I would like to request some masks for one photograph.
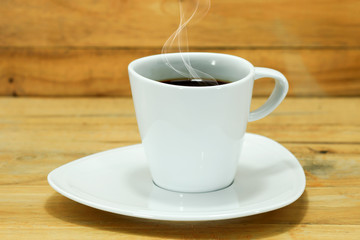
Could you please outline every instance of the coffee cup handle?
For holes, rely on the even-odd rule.
[[[282,101],[285,97],[288,91],[288,82],[284,75],[277,71],[272,69],[259,67],[255,67],[255,80],[262,78],[273,78],[275,81],[275,87],[267,101],[262,106],[255,110],[250,112],[248,119],[249,122],[257,120],[263,118],[272,112]]]

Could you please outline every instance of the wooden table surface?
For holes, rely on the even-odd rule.
[[[282,239],[360,239],[360,97],[334,98],[298,98],[288,97],[275,112],[266,118],[249,124],[248,131],[269,137],[281,143],[296,156],[305,170],[307,182],[306,190],[299,200],[288,206],[278,210],[250,217],[219,221],[199,222],[171,222],[140,219],[105,212],[82,205],[66,198],[56,192],[48,185],[46,177],[51,170],[73,160],[96,152],[133,144],[140,142],[131,98],[23,98],[1,97],[0,102],[0,239],[156,239],[160,238],[183,239],[193,238],[212,239],[253,239],[257,238]],[[253,100],[255,106],[261,104],[265,99],[260,97]]]

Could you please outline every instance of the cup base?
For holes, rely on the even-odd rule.
[[[232,180],[230,184],[229,184],[224,187],[218,188],[213,190],[203,191],[181,191],[167,188],[163,187],[162,186],[158,184],[152,179],[153,184],[157,187],[167,191],[179,193],[194,194],[208,193],[213,192],[220,191],[225,189],[231,186],[234,182],[234,180]]]

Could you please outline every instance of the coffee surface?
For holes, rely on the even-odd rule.
[[[227,84],[231,82],[229,81],[222,80],[216,79],[194,79],[182,78],[180,79],[173,79],[161,80],[160,82],[167,84],[175,85],[180,86],[199,87],[213,86]]]

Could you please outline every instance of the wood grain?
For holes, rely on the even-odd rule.
[[[35,49],[8,49],[0,51],[0,95],[13,96],[131,96],[128,77],[127,66],[134,59],[145,56],[160,53],[160,49],[56,49],[39,48]],[[360,49],[230,49],[223,50],[215,49],[191,49],[195,51],[210,51],[236,55],[246,58],[256,66],[268,67],[276,69],[284,73],[290,84],[289,96],[360,96]],[[273,88],[273,82],[269,79],[255,82],[254,96],[268,96]]]
[[[143,56],[160,53],[162,45],[176,28],[179,21],[178,0],[157,0],[141,1],[111,0],[97,1],[31,0],[0,1],[0,96],[130,96],[130,91],[126,67],[130,61]],[[212,0],[212,8],[205,18],[188,27],[189,40],[192,51],[220,52],[241,56],[252,61],[255,65],[278,69],[288,77],[290,84],[289,96],[360,96],[360,51],[358,26],[360,22],[360,2],[355,0],[347,0],[339,2],[335,0],[295,1],[276,0],[272,1],[261,1]],[[270,92],[273,84],[269,79],[256,83],[254,96],[267,96]],[[186,11],[190,12],[195,4],[194,0],[183,1]]]
[[[141,0],[109,0],[97,1],[89,0],[77,1],[55,0],[51,1],[45,0],[15,0],[0,2],[0,47],[52,47],[57,46],[101,47],[130,46],[157,47],[161,46],[176,28],[179,22],[178,0],[149,0],[145,2]],[[212,0],[212,9],[203,20],[189,27],[190,41],[193,46],[234,47],[264,46],[268,47],[339,46],[353,46],[358,47],[360,35],[358,28],[360,21],[359,11],[360,7],[359,1],[353,0],[345,0],[340,2],[336,0],[310,0],[296,1],[276,0],[270,1],[262,0],[258,1],[246,0],[241,1],[233,0]],[[186,9],[191,10],[194,6],[194,1],[185,1]]]
[[[271,137],[284,145],[298,158],[306,173],[307,185],[306,190],[300,199],[288,206],[275,211],[249,217],[229,220],[208,222],[171,222],[147,220],[128,217],[105,212],[81,205],[58,194],[47,184],[46,177],[51,170],[75,159],[100,151],[133,144],[140,142],[132,100],[128,98],[17,98],[1,97],[0,105],[0,239],[7,239],[92,239],[96,238],[109,239],[207,239],[252,239],[256,238],[273,239],[357,239],[360,235],[360,153],[360,114],[357,110],[360,103],[360,98],[287,98],[272,115],[248,125],[248,131]],[[259,106],[266,98],[254,98],[253,107]]]

